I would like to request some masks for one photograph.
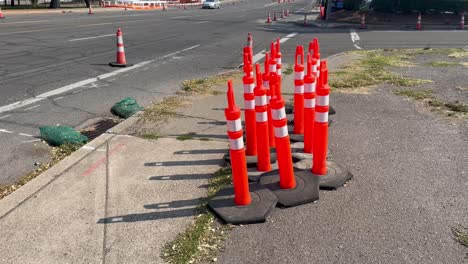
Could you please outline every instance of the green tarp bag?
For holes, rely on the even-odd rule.
[[[118,102],[111,108],[111,112],[116,115],[118,116],[126,119],[133,115],[137,112],[143,109],[136,101],[136,100],[130,97],[126,97],[128,98],[125,98],[119,102]]]
[[[53,146],[59,146],[66,143],[82,144],[88,142],[88,138],[78,132],[74,128],[67,126],[44,126],[39,128],[40,132],[41,138],[49,144]]]

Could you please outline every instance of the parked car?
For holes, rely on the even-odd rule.
[[[215,8],[219,9],[220,7],[220,0],[205,0],[203,3],[202,8],[205,9],[215,9]]]

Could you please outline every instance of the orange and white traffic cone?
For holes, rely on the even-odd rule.
[[[266,172],[271,170],[270,155],[269,137],[268,124],[269,123],[267,109],[267,102],[266,91],[262,85],[262,81],[260,69],[260,65],[256,63],[256,68],[257,86],[254,90],[255,98],[256,127],[257,139],[257,170],[260,171]]]
[[[167,9],[166,4],[161,5],[163,6],[163,11],[167,11]]]
[[[253,48],[253,41],[252,37],[251,32],[248,32],[247,43],[246,47],[247,46],[251,47],[252,50]]]
[[[416,25],[416,30],[421,30],[422,28],[422,17],[421,12],[418,12],[417,24]]]
[[[360,29],[366,29],[366,16],[365,14],[361,14],[361,22]]]
[[[265,71],[262,77],[263,83],[264,88],[266,89],[267,103],[268,124],[268,126],[269,144],[270,148],[275,147],[274,131],[272,122],[270,121],[272,120],[270,104],[271,96],[271,92],[269,84],[270,77],[270,73],[269,68],[270,67],[269,63],[270,61],[269,57],[269,53],[266,53],[265,58],[264,65],[264,69]]]
[[[281,13],[281,17],[279,18],[284,19],[285,15],[284,17],[284,8]]]
[[[326,61],[322,61],[320,68],[321,72],[316,92],[316,104],[315,115],[314,130],[313,153],[313,162],[312,173],[318,175],[326,175],[327,171],[327,163],[326,161],[328,145],[328,122],[329,102],[329,98],[330,88],[328,84],[328,70]]]
[[[297,46],[296,49],[295,59],[294,74],[294,87],[295,85],[294,94],[294,125],[293,134],[304,134],[304,52],[302,46]]]
[[[296,187],[296,185],[292,161],[292,156],[288,131],[287,120],[285,109],[285,102],[281,94],[281,77],[273,72],[270,75],[270,89],[275,91],[271,101],[272,118],[274,129],[276,146],[276,150],[279,170],[280,178],[279,184],[282,189],[292,189]]]
[[[286,14],[284,15],[288,16],[291,15],[289,13],[289,9],[290,8],[286,9]]]
[[[2,12],[1,7],[0,9],[0,19],[4,19],[5,17]]]
[[[270,12],[268,12],[268,16],[266,22],[267,23],[271,23],[271,17]]]
[[[228,89],[227,94],[228,102],[228,106],[225,110],[225,115],[227,122],[227,126],[229,141],[233,183],[234,187],[234,203],[239,206],[245,206],[251,204],[251,199],[249,189],[247,170],[247,166],[243,141],[243,135],[241,121],[241,113],[239,109],[235,104],[232,81],[228,81]]]
[[[461,15],[459,28],[460,30],[464,30],[465,22],[465,12],[462,12]]]
[[[277,12],[275,9],[274,14],[273,21],[277,21]]]
[[[117,38],[117,47],[116,62],[110,62],[109,65],[113,67],[125,67],[129,66],[126,61],[125,53],[124,49],[123,36],[122,32],[120,28],[119,27],[116,34]]]
[[[88,12],[88,16],[89,15],[95,14],[93,12],[91,3],[90,3]]]

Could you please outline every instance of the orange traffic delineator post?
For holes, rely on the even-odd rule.
[[[0,8],[0,19],[4,19],[5,17],[2,12],[1,7]]]
[[[167,11],[167,9],[166,4],[163,4],[163,11]]]
[[[245,119],[246,141],[246,154],[249,156],[253,156],[257,155],[257,145],[256,126],[255,99],[254,92],[255,82],[250,69],[251,63],[249,59],[248,49],[246,54],[244,52],[244,65],[249,67],[244,67],[246,75],[243,77],[244,99],[244,113]]]
[[[295,170],[293,167],[291,149],[288,131],[284,100],[281,95],[281,77],[274,72],[270,72],[270,88],[273,92],[271,103],[272,110],[273,122],[275,129],[276,150],[278,159],[278,165],[279,169],[262,174],[260,180],[260,184],[271,190],[278,198],[278,204],[284,207],[290,207],[316,201],[319,199],[319,178],[308,171]]]
[[[266,91],[262,85],[262,81],[260,69],[260,65],[256,63],[256,68],[257,86],[254,91],[255,97],[256,128],[257,136],[257,161],[258,159],[257,168],[258,171],[270,171],[271,169],[269,139],[268,123],[267,102]],[[271,85],[270,88],[271,91]]]
[[[289,7],[287,10],[286,8],[286,14],[284,15],[289,16],[290,15],[289,11]]]
[[[319,79],[317,88],[316,93],[316,103],[315,116],[314,131],[315,133],[313,145],[313,162],[312,173],[319,175],[325,175],[327,171],[326,161],[328,145],[328,121],[329,99],[330,88],[328,85],[328,71],[326,61],[322,61],[320,66],[321,70],[321,74]]]
[[[421,30],[422,28],[422,17],[421,12],[418,12],[417,22],[416,26],[416,30]]]
[[[228,106],[225,110],[225,115],[227,122],[227,127],[229,140],[233,185],[221,189],[208,203],[208,208],[211,210],[226,223],[237,224],[244,224],[264,222],[269,214],[276,205],[277,201],[276,196],[267,189],[262,187],[256,183],[249,184],[248,179],[245,153],[242,134],[241,115],[241,111],[235,104],[232,81],[229,79],[227,96],[228,102]],[[252,199],[251,192],[257,199]]]
[[[316,76],[316,78],[319,78],[320,76],[320,71],[321,59],[320,48],[319,43],[317,38],[314,38],[312,43],[313,59],[315,59],[317,63],[312,65],[313,69],[312,69]],[[309,52],[310,54],[311,50],[309,47]]]
[[[272,120],[270,103],[271,97],[271,92],[269,84],[270,76],[269,72],[270,73],[269,69],[270,65],[269,64],[270,60],[269,57],[269,53],[266,53],[265,57],[264,66],[265,71],[262,77],[263,83],[263,85],[266,90],[267,99],[267,103],[268,121],[269,119],[268,126],[269,144],[270,148],[271,148],[275,147],[274,130],[273,125],[271,121]]]
[[[315,123],[315,113],[316,83],[316,79],[315,74],[312,73],[312,66],[315,59],[310,59],[311,55],[307,53],[307,74],[304,79],[304,153],[313,153],[313,147]]]
[[[276,47],[275,42],[272,42],[270,45],[270,53],[269,68],[270,73],[276,73],[277,71],[277,66],[276,51]]]
[[[366,29],[366,16],[363,12],[363,14],[361,14],[361,22],[360,29]]]
[[[267,18],[266,23],[271,23],[271,16],[269,11],[268,14]]]
[[[123,67],[132,66],[128,64],[127,65],[125,54],[123,39],[123,34],[120,28],[119,27],[116,34],[117,38],[117,45],[116,62],[110,62],[109,65],[113,67]]]
[[[284,19],[285,16],[284,9],[281,11],[281,17],[279,18]]]
[[[243,66],[244,76],[253,76],[253,68],[252,61],[253,59],[252,54],[252,50],[250,47],[246,46],[243,50],[244,57]],[[246,55],[248,56],[245,56]]]
[[[280,40],[281,39],[277,38],[275,49],[276,55],[275,54],[277,63],[276,66],[276,71],[279,76],[283,75],[282,74],[282,57],[280,44]]]
[[[273,21],[277,21],[277,12],[275,9],[274,14]]]
[[[247,43],[246,47],[247,46],[251,47],[252,50],[253,48],[253,40],[251,32],[248,32]]]
[[[93,12],[91,3],[90,2],[88,13],[90,15],[95,14]]]
[[[465,12],[461,12],[460,23],[459,28],[460,30],[464,30],[465,24]]]
[[[297,46],[296,49],[295,59],[294,74],[294,87],[295,85],[294,94],[294,127],[293,134],[304,134],[304,53],[303,46]]]

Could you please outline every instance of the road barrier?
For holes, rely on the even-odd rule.
[[[417,22],[416,26],[416,30],[421,30],[422,28],[422,17],[421,12],[418,12]]]
[[[327,173],[327,169],[326,160],[328,148],[328,120],[329,102],[329,98],[330,88],[328,84],[328,71],[326,61],[322,61],[320,66],[321,76],[318,81],[317,92],[316,90],[317,95],[315,115],[314,131],[313,152],[313,163],[312,172],[317,175],[324,175]]]
[[[293,134],[304,134],[304,53],[303,46],[298,45],[296,48],[295,58],[294,75],[294,127]]]
[[[309,52],[307,55],[307,74],[304,78],[304,132],[304,153],[312,153],[313,151],[314,132],[315,116],[315,109],[316,87],[316,74],[312,72],[313,58],[312,60]]]
[[[117,41],[117,45],[116,62],[110,62],[109,65],[113,67],[125,67],[129,66],[126,61],[124,46],[123,38],[123,34],[120,28],[118,28],[116,35]]]
[[[163,5],[167,5],[169,3],[166,1],[155,1],[127,0],[120,0],[116,1],[104,1],[104,6],[102,7],[109,8],[124,8],[125,10],[129,9],[138,10],[148,10],[159,9],[163,9]]]
[[[256,64],[256,69],[257,85],[254,90],[255,98],[256,127],[257,135],[257,152],[258,156],[257,171],[271,171],[270,153],[268,124],[269,120],[268,121],[267,102],[266,91],[263,86],[259,64]],[[272,90],[270,85],[270,91]]]
[[[276,54],[275,56],[276,58],[277,63],[276,66],[276,71],[279,76],[283,75],[282,74],[282,57],[280,43],[280,39],[278,38],[276,42],[275,50]]]

